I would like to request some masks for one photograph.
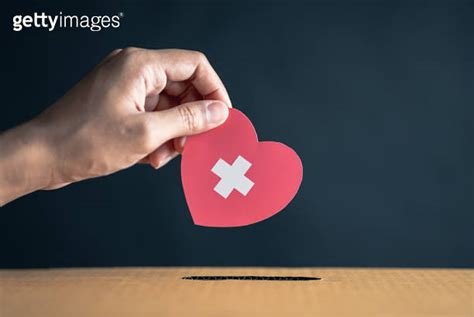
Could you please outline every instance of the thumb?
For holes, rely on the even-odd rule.
[[[183,104],[169,109],[151,113],[148,114],[155,116],[153,122],[157,125],[155,131],[159,133],[159,137],[163,142],[178,137],[201,133],[221,125],[227,119],[229,112],[228,107],[224,102],[213,100],[200,100]]]

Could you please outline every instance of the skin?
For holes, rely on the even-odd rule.
[[[111,174],[139,163],[147,163],[156,169],[161,167],[182,152],[186,136],[204,132],[220,125],[226,120],[231,102],[224,85],[204,55],[198,52],[182,50],[148,50],[136,48],[128,48],[112,52],[83,79],[63,97],[33,120],[0,134],[0,206],[28,193],[43,189],[56,189],[77,181]]]

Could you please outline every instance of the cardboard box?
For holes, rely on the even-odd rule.
[[[454,316],[474,316],[473,299],[473,284],[474,270],[462,269],[357,269],[335,268],[199,268],[114,268],[106,269],[0,270],[0,316],[212,316]],[[320,278],[320,280],[293,280],[285,278],[294,276]],[[182,278],[196,276],[197,280]],[[254,276],[250,281],[244,276]],[[208,276],[219,277],[215,281]],[[275,277],[287,280],[274,280]],[[201,280],[204,276],[209,280]]]

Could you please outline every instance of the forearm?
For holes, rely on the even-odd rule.
[[[37,190],[47,187],[51,182],[54,169],[54,156],[48,143],[45,133],[36,122],[31,121],[13,129],[0,133],[0,206],[1,206],[19,197]]]

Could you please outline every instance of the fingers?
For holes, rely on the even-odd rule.
[[[154,139],[158,142],[157,146],[172,139],[179,137],[201,133],[218,126],[227,119],[229,111],[227,105],[220,101],[214,100],[201,100],[187,103],[162,111],[146,113],[145,114],[150,125]]]
[[[176,138],[173,140],[175,150],[179,153],[181,154],[183,152],[185,143],[186,143],[186,136],[182,137]]]
[[[150,51],[150,54],[161,54],[161,65],[167,76],[167,79],[173,81],[184,81],[189,80],[204,99],[217,100],[221,100],[231,107],[231,102],[226,89],[221,80],[209,62],[205,55],[199,52],[182,50],[164,50],[160,51]]]
[[[158,102],[154,107],[153,109],[146,111],[160,111],[165,110],[178,105],[176,98],[172,97],[171,97],[167,94],[163,93],[165,94],[161,94]],[[144,159],[142,163],[150,163],[149,157],[153,157],[161,154],[157,153],[162,151],[162,146],[159,147],[159,148],[152,152]],[[158,164],[154,160],[155,164],[152,164],[156,169]]]
[[[183,150],[186,136],[204,132],[223,123],[227,118],[231,103],[228,93],[219,77],[205,56],[198,52],[182,50],[148,50],[133,48],[128,48],[112,53],[106,60],[114,59],[109,68],[117,73],[113,74],[123,79],[114,89],[130,91],[140,115],[136,119],[144,137],[141,142],[144,152],[148,154],[143,161],[147,161],[155,168],[159,167]]]
[[[168,80],[164,92],[171,96],[178,97],[188,89],[188,88],[191,84],[187,81],[179,81],[179,82]]]
[[[157,107],[162,98],[160,98],[160,95],[153,95],[151,96],[147,96],[145,100],[144,106],[144,110],[147,111],[154,111]]]
[[[160,168],[165,165],[179,154],[175,149],[171,139],[170,140],[148,155],[147,159],[149,164],[155,169]]]
[[[172,97],[166,93],[161,94],[157,103],[154,98],[148,97],[145,106],[145,111],[160,111],[165,110],[178,105],[178,99],[180,104],[187,103],[193,101],[202,100],[202,97],[192,85],[188,84],[187,83],[187,87],[181,91],[181,95],[178,97]],[[183,153],[186,137],[179,137],[172,140],[174,148],[178,153]],[[162,150],[160,145],[160,147],[146,157],[146,160],[141,163],[150,163],[148,157],[154,157]],[[155,166],[162,166],[162,164],[158,164],[156,160],[153,160],[153,167],[158,168]],[[150,106],[146,106],[149,102]],[[177,81],[172,83],[178,83]]]
[[[204,99],[194,87],[195,86],[190,85],[187,90],[184,91],[179,97],[180,104],[182,104],[190,102]]]
[[[204,54],[193,51],[170,49],[172,50],[145,50],[132,48],[123,50],[119,53],[126,60],[126,64],[133,68],[130,72],[143,77],[143,82],[146,86],[145,89],[147,94],[159,94],[166,88],[168,94],[174,96],[181,95],[186,86],[185,85],[172,83],[168,84],[168,82],[180,82],[189,81],[204,99],[222,101],[231,107],[231,102],[228,93],[219,77],[208,61]]]
[[[150,165],[156,169],[163,167],[165,165],[180,154],[175,150],[173,142],[175,140],[170,140],[148,155],[137,162],[137,163]]]

